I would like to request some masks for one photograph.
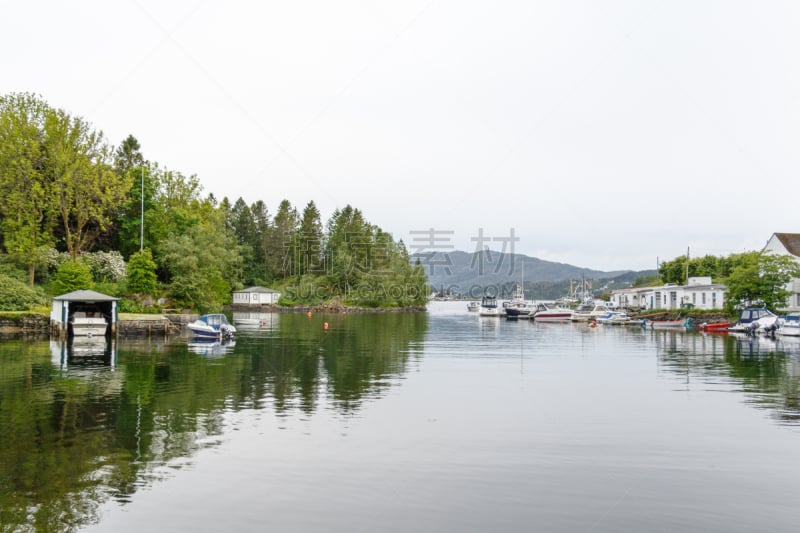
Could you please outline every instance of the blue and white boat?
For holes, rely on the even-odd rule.
[[[203,315],[193,322],[186,325],[197,338],[216,339],[228,339],[233,337],[236,332],[236,328],[228,322],[224,314],[219,313],[215,314],[209,314]]]
[[[742,332],[750,334],[759,332],[766,333],[774,331],[778,325],[778,316],[765,308],[744,308],[741,312],[738,322],[729,328],[728,331],[738,332]]]

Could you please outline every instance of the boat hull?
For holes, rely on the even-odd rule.
[[[666,321],[651,321],[649,325],[651,329],[657,330],[664,329],[677,330],[686,328],[686,320],[668,320]]]
[[[533,315],[534,321],[543,322],[566,322],[572,320],[572,314],[564,312],[562,313],[537,313]]]

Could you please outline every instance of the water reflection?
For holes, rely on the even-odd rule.
[[[244,330],[250,332],[256,331],[261,332],[274,332],[278,331],[280,323],[280,313],[250,312],[234,312],[232,315],[232,321],[236,328],[240,331]]]
[[[94,364],[116,367],[116,357],[115,340],[103,336],[94,336],[90,337],[77,337],[66,340],[50,339],[51,362],[63,371],[73,365],[77,364],[84,367]]]
[[[745,402],[760,409],[765,409],[778,424],[797,425],[800,421],[800,339],[766,336],[750,336],[742,334],[703,334],[666,332],[654,332],[661,368],[673,374],[681,376],[687,386],[692,383],[710,390],[718,390],[720,385],[725,385],[721,390],[745,393]]]
[[[112,342],[75,342],[7,340],[0,344],[0,466],[0,530],[72,531],[99,520],[96,508],[109,497],[127,503],[137,491],[183,467],[198,450],[219,445],[229,410],[271,409],[278,415],[297,409],[309,415],[324,407],[351,414],[367,400],[375,400],[407,371],[407,363],[424,337],[428,319],[424,314],[370,315],[337,315],[326,317],[270,314],[253,330],[244,329],[234,342],[200,343],[190,339],[124,339],[118,346]]]
[[[192,352],[208,358],[219,358],[225,356],[226,354],[233,353],[236,343],[234,339],[217,339],[195,338],[187,343],[188,349]]]

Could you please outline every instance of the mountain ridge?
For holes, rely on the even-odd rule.
[[[517,283],[524,280],[526,293],[529,289],[535,290],[539,298],[555,298],[566,295],[572,282],[586,281],[593,286],[599,281],[605,290],[611,285],[615,288],[623,288],[630,285],[637,277],[655,274],[654,270],[639,271],[629,270],[603,271],[540,259],[522,254],[485,250],[478,252],[451,251],[447,252],[415,253],[410,256],[413,263],[418,260],[425,269],[430,287],[436,291],[454,294],[468,295],[473,298],[491,289],[498,294],[504,294]]]

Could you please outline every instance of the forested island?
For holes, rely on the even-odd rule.
[[[164,308],[190,309],[200,312],[215,311],[231,301],[232,290],[261,284],[282,292],[281,305],[315,305],[323,303],[361,307],[424,307],[428,292],[424,267],[411,264],[405,245],[368,220],[360,210],[349,205],[336,209],[325,222],[313,200],[300,209],[283,198],[272,213],[263,199],[251,203],[204,194],[200,180],[146,159],[136,138],[130,135],[115,148],[86,120],[52,106],[36,94],[12,93],[0,97],[0,310],[23,310],[48,305],[50,296],[87,288],[121,298],[121,311],[158,311]]]

